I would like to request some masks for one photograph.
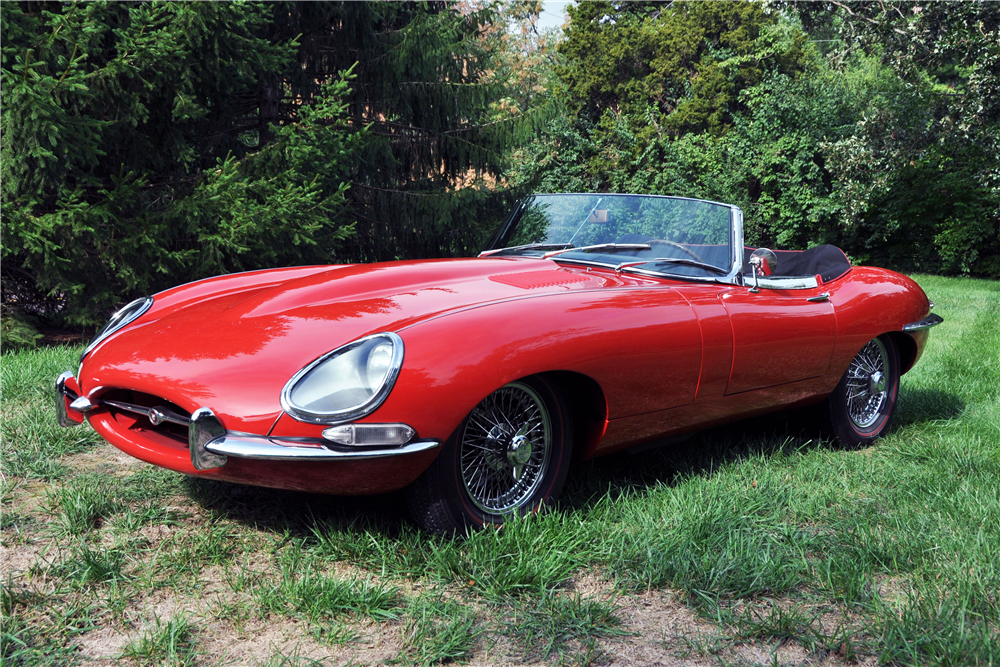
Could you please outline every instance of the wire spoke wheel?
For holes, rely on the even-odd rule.
[[[547,470],[553,446],[553,433],[551,417],[544,401],[532,387],[515,381],[495,391],[484,399],[470,414],[459,441],[461,478],[470,499],[484,513],[496,515],[503,514],[520,508],[535,494]]]
[[[848,367],[846,378],[846,399],[849,417],[855,425],[861,428],[868,428],[878,420],[888,399],[888,389],[891,383],[888,353],[882,342],[877,337],[864,346]]]

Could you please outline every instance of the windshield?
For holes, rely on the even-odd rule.
[[[539,256],[556,253],[559,260],[611,266],[630,265],[638,269],[688,276],[713,277],[729,274],[733,264],[732,207],[705,201],[659,196],[602,194],[547,194],[532,196],[522,201],[494,234],[483,251],[492,256],[517,255]]]

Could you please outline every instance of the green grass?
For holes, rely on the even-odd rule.
[[[434,545],[428,568],[441,581],[451,581],[493,601],[528,595],[544,595],[559,587],[585,562],[581,557],[587,550],[587,530],[573,516],[561,513],[550,513],[544,515],[515,518],[505,525],[503,530],[482,530],[462,539],[443,540]]]
[[[53,388],[56,377],[64,370],[76,370],[82,349],[78,347],[51,347],[33,351],[4,352],[0,367],[0,383],[3,399],[3,418],[0,422],[0,438],[5,444],[0,452],[0,462],[5,474],[25,479],[56,480],[65,474],[65,467],[58,459],[64,455],[82,452],[100,443],[102,439],[90,429],[62,429],[55,423]]]
[[[125,506],[115,495],[111,486],[101,480],[88,477],[79,477],[48,491],[48,499],[49,513],[57,518],[63,529],[70,535],[80,535],[97,527],[112,515],[123,510]]]
[[[740,650],[749,645],[773,652],[780,646],[798,645],[813,659],[868,660],[890,665],[1000,665],[1000,598],[1000,282],[918,276],[946,323],[934,329],[923,358],[903,380],[893,429],[873,447],[843,451],[831,443],[810,411],[760,418],[712,430],[658,451],[604,458],[572,468],[561,510],[516,521],[504,529],[448,539],[426,535],[407,522],[400,496],[344,499],[239,486],[189,478],[145,465],[126,469],[103,462],[112,451],[87,426],[61,430],[55,426],[49,386],[59,371],[74,367],[79,348],[50,348],[2,356],[2,541],[7,548],[32,556],[3,583],[2,664],[67,664],[83,661],[74,643],[96,628],[131,637],[119,659],[126,664],[242,664],[242,657],[209,652],[273,625],[285,624],[300,643],[278,647],[254,664],[293,665],[381,661],[420,665],[470,661],[599,663],[622,646],[660,646],[665,660],[698,658],[714,665],[755,662]],[[680,601],[712,630],[675,629],[657,637],[634,636],[626,619],[644,593],[659,590]],[[136,611],[164,598],[176,598],[189,611],[164,622]],[[396,654],[363,653],[383,635],[395,638]],[[602,586],[599,594],[576,587],[584,573]]]
[[[400,661],[411,664],[430,665],[448,662],[463,662],[471,657],[479,632],[477,626],[477,613],[469,606],[438,596],[424,596],[413,601],[408,608],[403,634],[405,647]]]
[[[197,654],[195,638],[196,628],[187,617],[182,615],[174,617],[167,621],[163,621],[158,617],[154,617],[153,623],[137,639],[126,646],[122,653],[122,657],[133,660],[142,665],[162,665],[166,667],[185,667],[196,664]]]
[[[515,638],[523,650],[523,657],[526,661],[545,660],[557,654],[560,665],[566,662],[586,664],[596,657],[599,651],[597,641],[603,638],[623,636],[629,634],[620,629],[620,620],[614,615],[617,607],[614,603],[582,598],[579,594],[553,594],[523,601],[503,623],[502,631],[505,636]]]

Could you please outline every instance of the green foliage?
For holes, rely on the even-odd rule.
[[[124,5],[94,3],[59,7],[59,12],[4,6],[3,86],[5,91],[3,160],[4,260],[34,274],[37,289],[70,295],[61,316],[70,322],[95,323],[123,299],[208,275],[274,264],[308,262],[328,257],[329,250],[351,230],[341,217],[351,142],[358,133],[345,127],[343,99],[350,90],[343,78],[322,88],[320,101],[278,132],[276,140],[257,153],[247,153],[253,93],[263,75],[294,65],[295,43],[261,37],[271,12],[270,6],[165,4],[149,3]]]
[[[609,191],[679,195],[731,202],[743,207],[748,243],[798,249],[825,242],[840,245],[856,262],[879,264],[899,269],[1000,276],[1000,114],[991,95],[1000,80],[999,9],[986,3],[969,3],[953,16],[943,5],[919,9],[903,3],[854,3],[831,13],[826,5],[803,3],[769,7],[754,3],[638,3],[594,2],[572,7],[556,92],[564,97],[566,115],[552,121],[532,144],[517,149],[510,182],[542,191]]]
[[[489,75],[496,57],[493,41],[482,37],[493,15],[488,9],[463,13],[446,3],[143,3],[3,4],[2,12],[3,145],[0,160],[2,187],[4,301],[30,301],[62,323],[96,324],[123,301],[209,275],[273,266],[447,255],[471,252],[509,203],[509,194],[495,186],[503,171],[504,149],[532,127],[531,115],[496,105],[510,85]]]
[[[43,335],[39,333],[30,320],[16,310],[3,307],[0,313],[0,349],[9,350],[32,348],[36,347]]]
[[[777,23],[777,17],[766,13],[762,4],[745,2],[729,3],[677,2],[666,7],[657,2],[588,2],[569,8],[571,23],[559,48],[567,62],[557,70],[571,97],[571,109],[596,122],[606,110],[635,119],[630,128],[648,137],[666,131],[672,134],[707,131],[718,134],[728,128],[739,105],[737,91],[758,83],[766,72],[795,73],[801,69],[803,33],[796,34],[793,44],[770,50],[759,49],[758,39]]]
[[[433,552],[428,569],[438,578],[445,581],[454,580],[457,584],[468,587],[490,600],[504,600],[508,598],[543,595],[561,586],[580,563],[579,558],[584,545],[584,536],[572,533],[570,517],[554,512],[539,516],[528,515],[505,522],[503,530],[484,530],[469,535],[463,540],[452,540],[432,546]]]
[[[579,594],[567,595],[545,595],[539,598],[523,601],[504,624],[504,635],[515,638],[524,648],[525,659],[548,659],[554,653],[559,653],[560,663],[573,662],[580,664],[590,664],[590,658],[599,651],[598,639],[624,635],[629,633],[618,628],[621,622],[615,615],[617,606],[613,601],[605,602],[598,599],[584,599]]]

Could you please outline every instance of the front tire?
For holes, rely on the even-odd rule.
[[[445,443],[435,462],[409,487],[409,502],[411,513],[418,524],[432,532],[447,533],[503,523],[508,516],[541,510],[557,501],[565,481],[571,457],[572,422],[567,404],[559,391],[540,376],[513,382],[493,392],[478,404]]]
[[[889,335],[883,335],[868,342],[855,356],[835,390],[826,400],[828,422],[832,432],[841,445],[848,447],[865,447],[887,430],[892,418],[898,396],[900,377],[900,366],[898,350]]]

